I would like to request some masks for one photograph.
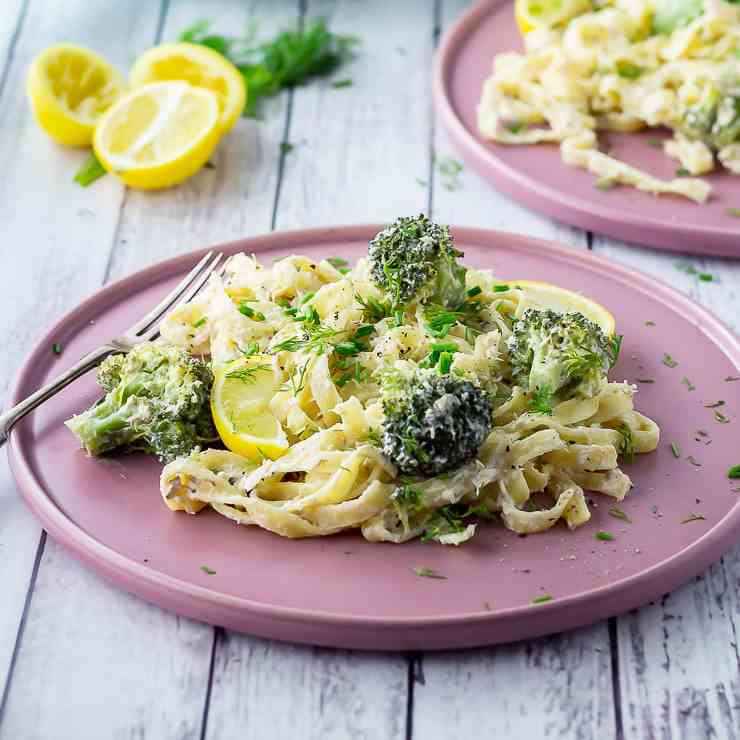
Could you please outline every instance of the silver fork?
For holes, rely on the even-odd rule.
[[[78,378],[97,366],[107,357],[113,354],[128,352],[140,343],[154,339],[158,336],[160,320],[170,309],[188,302],[198,293],[223,257],[221,253],[214,255],[210,250],[188,274],[158,305],[121,335],[85,355],[79,362],[0,416],[0,447],[6,442],[11,428],[16,422]]]

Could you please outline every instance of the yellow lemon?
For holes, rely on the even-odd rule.
[[[598,325],[609,336],[615,333],[616,323],[612,314],[602,305],[582,295],[548,283],[528,280],[513,280],[506,283],[513,287],[521,286],[526,292],[525,305],[529,307],[550,309],[560,313],[579,312]]]
[[[515,0],[515,17],[521,33],[525,35],[536,29],[551,28],[564,24],[577,15],[591,9],[591,2],[587,0]]]
[[[130,186],[145,189],[165,188],[180,183],[198,171],[208,160],[220,138],[219,111],[216,96],[208,90],[191,86],[185,82],[172,81],[151,84],[133,89],[110,108],[103,116],[95,130],[93,145],[96,155],[105,168]]]
[[[269,403],[277,390],[278,382],[270,356],[255,355],[238,359],[215,370],[211,399],[211,409],[216,428],[225,445],[234,452],[250,459],[259,460],[266,458],[275,459],[283,455],[290,445],[281,425],[270,410]]]
[[[69,43],[60,43],[47,48],[33,60],[27,78],[27,92],[35,118],[43,130],[51,137],[64,145],[81,147],[90,146],[95,126],[102,115],[122,93],[125,87],[125,81],[118,71],[99,55],[89,49]]]
[[[244,78],[235,66],[223,56],[210,48],[190,43],[169,43],[154,47],[138,57],[133,66],[129,76],[131,84],[135,86],[159,81],[176,80],[185,81],[196,87],[207,89],[215,94],[219,104],[221,132],[225,133],[232,128],[244,109],[247,94]]]

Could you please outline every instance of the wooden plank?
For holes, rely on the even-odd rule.
[[[617,621],[620,688],[625,739],[675,737],[700,738],[707,737],[740,738],[740,662],[737,639],[740,628],[740,548],[736,548],[701,577],[653,604],[620,617]],[[594,252],[635,267],[664,280],[710,309],[736,331],[740,330],[740,263],[713,258],[699,258],[640,248],[600,237],[594,237]],[[714,282],[703,282],[676,267],[688,263],[716,278]]]
[[[63,149],[49,140],[34,123],[25,97],[25,77],[31,58],[46,46],[64,37],[94,46],[106,40],[106,53],[115,64],[124,63],[128,44],[143,36],[147,17],[155,18],[149,11],[134,13],[135,0],[130,0],[109,13],[108,33],[91,22],[89,2],[31,2],[16,38],[12,11],[22,5],[13,1],[0,16],[0,47],[9,63],[4,73],[0,112],[0,164],[4,176],[0,180],[0,214],[8,269],[0,271],[0,309],[4,318],[3,351],[0,355],[0,392],[4,397],[10,380],[29,347],[46,325],[101,284],[122,196],[113,183],[102,183],[93,190],[85,190],[71,181],[84,156],[83,152]],[[0,578],[4,586],[0,614],[0,699],[3,695],[39,543],[40,529],[20,500],[4,457],[0,463],[0,501],[4,514],[0,523]],[[49,199],[48,191],[39,185],[53,184],[53,200]]]
[[[296,148],[286,155],[276,217],[278,229],[348,222],[387,221],[400,214],[412,214],[425,208],[428,193],[414,182],[415,175],[424,175],[428,166],[430,129],[427,78],[432,48],[432,8],[422,0],[400,4],[389,1],[381,3],[309,2],[306,16],[327,18],[333,32],[358,33],[363,41],[356,61],[337,72],[335,79],[353,79],[353,86],[333,89],[330,81],[316,81],[294,93],[288,139]],[[269,727],[270,738],[404,737],[406,717],[407,664],[404,656],[304,648],[226,633],[217,641],[207,731],[207,738],[262,738]]]
[[[612,737],[615,731],[608,626],[603,622],[591,627],[546,638],[475,651],[423,655],[414,673],[413,728],[415,736],[426,738],[445,738],[445,728],[455,726],[457,735],[497,736],[517,738],[578,736],[585,738]],[[434,177],[433,215],[443,222],[509,230],[557,240],[584,250],[587,246],[585,234],[534,214],[500,194],[466,167],[453,183],[439,172],[439,162],[454,152],[442,127],[438,123],[435,140],[438,165]],[[468,3],[445,0],[441,19],[443,30]]]

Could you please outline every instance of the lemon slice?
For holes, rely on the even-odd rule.
[[[278,382],[269,356],[254,355],[236,360],[216,369],[211,396],[211,409],[216,428],[225,445],[234,452],[250,459],[259,460],[264,458],[277,459],[290,447],[280,423],[270,411],[269,403],[276,392]]]
[[[234,65],[223,56],[210,48],[190,43],[171,43],[157,46],[145,52],[135,61],[129,76],[130,82],[134,86],[160,81],[175,80],[185,81],[194,86],[210,90],[216,95],[219,104],[221,132],[224,133],[231,129],[243,111],[246,100],[246,86],[243,76]]]
[[[525,35],[536,29],[550,29],[564,24],[572,18],[590,9],[592,4],[587,0],[516,0],[515,7],[515,17],[521,33]]]
[[[525,291],[524,303],[526,307],[550,309],[560,313],[579,312],[598,325],[607,336],[614,334],[616,329],[616,323],[612,314],[602,305],[582,295],[548,283],[528,280],[513,280],[506,283],[513,287],[522,287]]]
[[[191,86],[185,82],[171,81],[147,85],[133,89],[110,108],[103,116],[95,130],[93,144],[96,155],[106,169],[131,186],[146,189],[164,188],[180,183],[198,171],[208,160],[220,137],[219,110],[215,95],[207,90]]]
[[[35,118],[43,130],[52,138],[65,145],[82,147],[91,145],[95,126],[101,116],[122,93],[125,87],[125,81],[118,71],[103,58],[89,49],[69,43],[61,43],[49,47],[33,60],[27,78],[27,92]]]

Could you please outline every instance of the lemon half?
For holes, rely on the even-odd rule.
[[[515,7],[515,17],[521,33],[525,35],[536,29],[550,29],[564,24],[577,15],[591,9],[591,2],[587,0],[516,0]]]
[[[91,145],[95,126],[103,114],[125,90],[125,81],[118,71],[102,57],[89,49],[69,43],[60,43],[49,47],[33,60],[27,78],[27,92],[35,118],[43,130],[51,137],[64,145],[82,147]]]
[[[164,188],[180,183],[198,171],[209,158],[220,138],[219,109],[215,95],[207,90],[193,87],[187,83],[174,81],[146,85],[132,90],[111,107],[103,116],[95,131],[93,144],[96,155],[106,169],[131,186],[146,189]]]
[[[614,335],[616,328],[616,323],[612,314],[602,305],[585,296],[545,282],[526,280],[511,280],[506,283],[513,287],[521,286],[526,292],[525,307],[550,309],[559,313],[579,312],[598,325],[607,336]]]
[[[276,459],[285,453],[290,445],[279,421],[270,411],[269,403],[277,391],[278,380],[272,365],[272,356],[253,355],[247,358],[241,358],[215,369],[214,382],[211,394],[211,409],[216,428],[225,445],[234,452],[247,458],[259,461],[265,458]]]
[[[234,65],[223,56],[210,48],[190,43],[171,43],[159,45],[145,52],[137,58],[128,77],[133,86],[168,80],[183,80],[194,86],[209,90],[217,97],[219,107],[221,132],[224,133],[231,129],[243,111],[246,100],[246,86],[243,76]]]

